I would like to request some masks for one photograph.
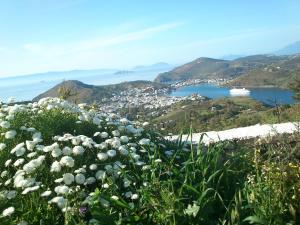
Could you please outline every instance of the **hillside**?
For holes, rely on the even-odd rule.
[[[253,55],[231,60],[232,61],[207,58],[200,58],[178,67],[171,71],[164,73],[158,75],[155,81],[160,82],[167,82],[190,79],[208,79],[223,78],[233,80],[228,84],[231,86],[277,86],[286,88],[291,81],[296,77],[300,75],[300,56],[297,55],[291,56],[261,55]]]
[[[229,86],[234,86],[239,87],[237,86],[247,87],[270,86],[274,86],[284,88],[288,88],[290,83],[296,78],[300,78],[300,58],[299,54],[294,56],[290,56],[277,61],[275,60],[264,67],[256,68],[241,76],[229,82]]]
[[[109,98],[123,91],[130,90],[134,88],[142,88],[151,87],[155,89],[163,88],[167,87],[166,85],[149,81],[139,81],[125,82],[117,84],[109,85],[97,86],[85,84],[79,81],[73,80],[69,80],[63,82],[59,84],[47,91],[34,98],[33,101],[37,101],[42,98],[47,97],[60,97],[59,90],[64,88],[66,91],[70,90],[69,96],[67,99],[72,101],[90,103],[103,101],[107,98]]]
[[[203,132],[213,130],[218,131],[224,129],[228,129],[253,125],[260,123],[276,123],[294,121],[300,121],[300,105],[298,104],[287,106],[282,106],[278,108],[273,108],[266,106],[259,102],[249,98],[241,97],[236,97],[234,98],[224,98],[213,100],[198,102],[197,101],[191,102],[187,101],[178,103],[173,105],[171,110],[166,113],[165,114],[153,119],[151,122],[153,126],[160,129],[162,133],[166,134],[170,133],[177,134],[183,133],[185,134],[189,133],[192,127],[193,132]]]
[[[171,71],[159,74],[155,81],[160,82],[166,82],[178,80],[193,79],[195,79],[200,78],[205,79],[209,77],[218,77],[220,73],[229,67],[230,62],[226,60],[222,60],[202,57],[181,66],[177,67]]]

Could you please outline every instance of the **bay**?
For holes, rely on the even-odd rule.
[[[273,105],[292,104],[297,101],[293,98],[293,92],[289,90],[277,88],[247,88],[251,91],[249,97],[264,103],[268,105]],[[231,97],[230,92],[230,88],[218,86],[214,84],[209,84],[206,83],[202,84],[182,87],[177,89],[171,93],[171,96],[187,96],[193,94],[198,94],[202,96],[205,96],[210,98],[215,99],[223,97]]]

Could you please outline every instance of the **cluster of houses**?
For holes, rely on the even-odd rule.
[[[138,114],[138,112],[142,112],[148,116],[158,116],[165,113],[168,108],[172,105],[181,101],[191,100],[192,101],[199,100],[203,100],[204,97],[197,95],[193,95],[189,96],[181,97],[170,96],[170,88],[155,88],[152,86],[148,86],[143,88],[133,88],[129,90],[123,91],[117,94],[115,94],[107,101],[100,103],[102,111],[118,113],[123,112],[123,114]]]
[[[217,78],[215,79],[190,79],[182,81],[179,81],[170,85],[172,86],[170,87],[175,88],[180,88],[186,86],[199,85],[197,84],[208,83],[219,84],[227,82],[227,79],[223,78]]]

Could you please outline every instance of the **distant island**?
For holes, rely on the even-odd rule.
[[[133,72],[135,71],[125,70],[121,70],[116,72],[115,71],[114,75],[119,75],[126,74],[124,75],[129,74],[135,73]]]

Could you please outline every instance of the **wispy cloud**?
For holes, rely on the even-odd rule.
[[[166,24],[163,24],[158,26],[150,27],[138,31],[126,33],[117,36],[111,37],[102,38],[91,40],[81,42],[77,43],[79,44],[78,49],[83,50],[91,49],[101,47],[107,47],[124,43],[141,40],[145,39],[150,38],[159,33],[172,29],[176,28],[184,24],[182,23],[170,23]]]
[[[129,32],[125,32],[111,36],[99,37],[91,39],[81,40],[69,43],[51,44],[52,43],[47,44],[35,43],[27,43],[23,45],[23,49],[31,53],[35,53],[59,55],[63,54],[64,55],[84,51],[97,50],[97,49],[110,47],[127,43],[151,38],[162,33],[176,28],[184,24],[180,22],[174,22],[172,23],[167,23],[155,26],[145,28],[135,31]]]

